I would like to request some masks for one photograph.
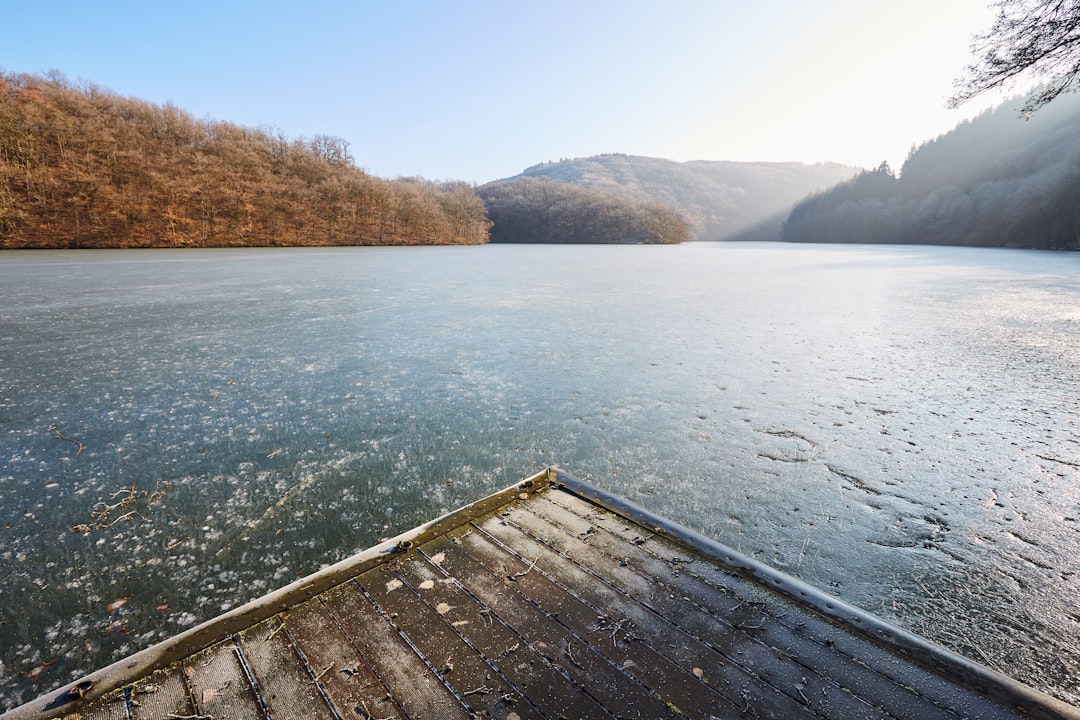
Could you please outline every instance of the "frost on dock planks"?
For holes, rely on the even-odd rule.
[[[553,468],[105,669],[8,713],[4,718],[57,717],[105,719],[342,718],[389,720],[393,718],[823,718],[1080,718],[1080,711],[865,614],[778,572]]]

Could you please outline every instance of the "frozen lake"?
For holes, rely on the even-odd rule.
[[[553,463],[916,632],[1075,704],[1080,697],[1080,254],[960,248],[690,244],[665,246],[264,249],[195,251],[6,252],[0,260],[0,710],[15,704]]]

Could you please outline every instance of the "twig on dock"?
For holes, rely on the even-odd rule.
[[[508,578],[509,580],[513,581],[528,574],[535,567],[539,557],[537,556],[531,563],[527,569],[523,571],[509,575]]]
[[[798,571],[805,557],[806,553],[810,540],[809,535],[807,535],[804,540],[799,556],[796,566],[795,570]]]
[[[615,625],[610,635],[613,643],[613,647],[617,646],[617,633],[621,630],[625,620],[619,620]]]
[[[361,707],[364,712],[366,716],[366,720],[393,720],[393,716],[388,716],[387,718],[377,719],[371,712],[368,708],[365,701],[361,700]]]
[[[583,666],[581,665],[573,658],[571,650],[571,644],[570,640],[567,640],[567,644],[565,654],[571,664],[580,669],[584,670]]]
[[[264,642],[267,642],[277,635],[280,632],[286,628],[286,624],[282,621],[280,625],[274,630],[265,638]]]

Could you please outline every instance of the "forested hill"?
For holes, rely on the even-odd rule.
[[[519,177],[512,180],[490,183],[478,189],[492,221],[491,241],[495,243],[646,244],[674,244],[690,239],[690,226],[681,212],[666,205],[544,178]]]
[[[137,247],[197,247],[267,245],[358,245],[486,243],[490,224],[481,201],[468,183],[434,183],[422,180],[386,180],[370,176],[355,166],[343,139],[322,135],[307,139],[290,139],[272,131],[195,118],[183,110],[123,97],[91,85],[75,86],[60,75],[16,75],[0,73],[0,248]]]
[[[825,192],[808,197],[795,207],[784,225],[784,239],[799,242],[871,242],[1063,249],[1080,250],[1080,93],[1061,96],[1026,119],[1018,118],[1014,103],[1006,103],[917,148],[906,160],[898,178],[886,164],[862,174]]]
[[[678,162],[655,158],[617,154],[605,155],[546,163],[529,168],[517,176],[481,187],[480,194],[487,199],[498,184],[516,183],[519,189],[528,188],[521,180],[548,180],[585,188],[610,198],[619,197],[654,208],[663,207],[678,211],[688,225],[690,240],[779,240],[783,221],[794,204],[809,193],[831,186],[856,174],[857,168],[830,163],[817,164],[703,161]],[[495,226],[492,230],[492,241],[500,241],[500,211],[488,202],[488,209]],[[533,187],[550,191],[551,185],[534,183]]]

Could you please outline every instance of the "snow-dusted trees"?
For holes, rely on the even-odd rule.
[[[784,239],[799,242],[839,242],[904,243],[1080,249],[1080,97],[1059,100],[1027,122],[1021,122],[1003,105],[914,150],[905,163],[898,179],[884,165],[797,203],[784,225]]]

